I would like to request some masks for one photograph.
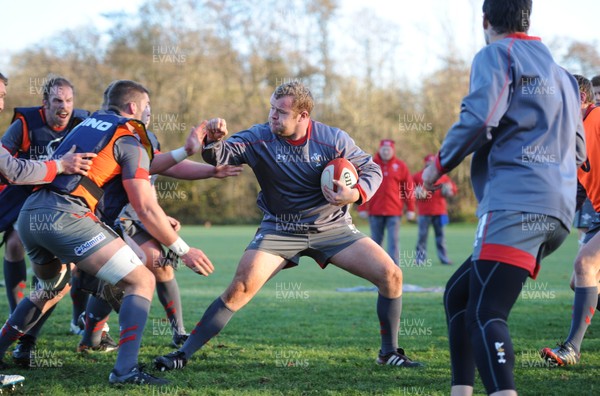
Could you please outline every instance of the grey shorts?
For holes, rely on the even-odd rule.
[[[331,258],[338,253],[351,245],[355,242],[368,236],[361,232],[353,225],[347,225],[318,233],[295,234],[282,232],[269,227],[260,227],[257,231],[254,238],[247,247],[246,250],[259,250],[279,256],[289,261],[284,268],[289,268],[298,265],[300,257],[304,256],[308,256],[312,258],[324,269],[329,263]]]
[[[473,254],[473,260],[482,260],[497,261],[516,266],[528,270],[531,277],[535,279],[540,269],[540,261],[559,247],[569,234],[568,230],[558,219],[548,215],[501,210],[489,212],[480,217],[475,238]]]
[[[142,221],[126,218],[119,218],[118,221],[122,231],[130,237],[139,245],[140,245],[150,240],[154,239],[146,229],[141,222]]]
[[[94,215],[90,212],[75,213],[65,212],[54,209],[39,208],[26,210],[21,212],[17,221],[17,230],[29,256],[33,263],[41,265],[45,264],[57,257],[64,263],[78,263],[119,237],[112,229],[104,224]]]

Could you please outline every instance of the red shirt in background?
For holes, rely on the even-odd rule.
[[[374,155],[374,162],[378,164],[381,168],[383,176],[383,180],[379,188],[373,196],[367,203],[363,204],[358,207],[358,211],[367,211],[369,215],[378,216],[402,216],[404,205],[407,204],[407,211],[415,211],[415,200],[413,190],[413,180],[407,165],[402,161],[395,157],[384,163],[378,153]]]
[[[419,215],[428,216],[447,215],[447,204],[446,199],[442,194],[442,189],[440,189],[433,191],[426,190],[426,199],[417,199],[416,202],[417,210]],[[444,184],[449,183],[452,187],[452,195],[456,195],[457,191],[457,188],[455,184],[447,175],[443,175],[439,180],[437,184]],[[419,186],[423,187],[423,181],[422,176],[423,170],[414,174],[413,179],[415,187]]]

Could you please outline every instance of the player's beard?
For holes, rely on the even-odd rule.
[[[270,123],[270,128],[272,133],[278,136],[286,137],[291,135],[290,133],[286,133],[285,127],[282,125],[281,124],[275,125],[272,123]]]
[[[46,111],[47,123],[53,128],[65,128],[68,124],[68,123],[73,113],[63,109],[55,110],[52,114],[49,109],[48,109],[47,113]],[[59,114],[64,114],[64,116],[59,116]]]

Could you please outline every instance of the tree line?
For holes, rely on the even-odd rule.
[[[397,156],[407,163],[412,174],[422,169],[424,155],[437,152],[449,127],[457,120],[461,99],[468,91],[470,59],[462,59],[451,47],[440,63],[440,67],[415,84],[402,75],[402,65],[392,55],[400,44],[400,38],[391,33],[396,27],[371,15],[367,27],[357,23],[353,36],[357,60],[352,75],[340,71],[343,59],[336,51],[334,29],[342,23],[337,0],[287,1],[266,0],[259,5],[250,0],[146,0],[134,16],[122,13],[103,15],[112,25],[106,33],[92,26],[68,29],[12,56],[10,60],[8,108],[41,104],[42,87],[49,73],[61,74],[75,84],[75,106],[92,111],[99,107],[105,87],[114,79],[130,79],[142,82],[151,90],[152,115],[149,127],[160,139],[163,151],[181,146],[191,127],[206,118],[224,117],[231,133],[267,120],[270,95],[276,86],[286,81],[300,80],[311,88],[316,102],[313,118],[347,131],[364,150],[375,154],[380,138],[395,139]],[[260,187],[247,167],[241,176],[222,180],[182,181],[160,177],[156,185],[158,197],[166,212],[187,224],[220,223],[255,223],[262,217],[254,201]],[[473,219],[476,204],[470,185],[469,160],[450,173],[460,192],[449,204],[450,217],[456,220]],[[580,72],[600,69],[600,57],[593,45],[577,42],[567,46],[565,53],[571,67]],[[6,131],[10,117],[0,119],[0,127]]]

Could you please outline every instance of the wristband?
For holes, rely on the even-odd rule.
[[[190,251],[190,248],[184,240],[180,237],[178,237],[178,238],[175,242],[168,246],[168,248],[181,257],[182,256],[186,254]]]
[[[180,163],[188,157],[187,151],[186,153],[185,147],[180,147],[180,148],[173,150],[170,152],[172,156],[176,163]]]
[[[62,164],[62,160],[58,159],[56,161],[55,159],[56,167],[56,174],[62,174],[64,172],[64,168]]]

